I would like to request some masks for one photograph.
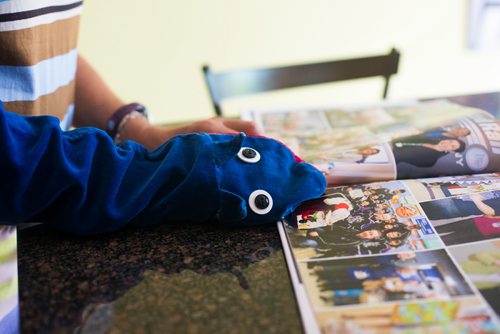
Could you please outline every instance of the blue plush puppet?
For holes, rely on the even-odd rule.
[[[5,111],[0,102],[0,222],[10,224],[31,221],[41,221],[73,234],[86,235],[113,231],[129,223],[145,225],[169,221],[207,222],[216,218],[224,224],[245,226],[274,222],[290,212],[303,201],[320,196],[325,191],[326,181],[322,174],[312,166],[296,158],[290,150],[282,144],[269,138],[226,135],[192,134],[174,137],[155,151],[149,152],[139,144],[126,142],[117,148],[106,133],[94,128],[83,128],[66,132],[61,131],[58,119],[48,116],[26,117]]]

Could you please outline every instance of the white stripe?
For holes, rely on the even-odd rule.
[[[0,66],[0,95],[0,99],[5,102],[20,101],[34,101],[40,97],[54,92],[59,88],[68,84],[74,79],[77,65],[77,51],[74,49],[68,53],[50,58],[32,66]]]
[[[23,1],[17,0],[11,0],[4,2],[0,2],[0,14],[14,13],[32,10],[42,8],[53,6],[67,5],[73,3],[77,2],[77,0],[21,0]]]
[[[14,294],[7,299],[3,301],[0,301],[0,320],[1,320],[7,315],[11,312],[18,303],[18,294]]]
[[[8,262],[0,263],[0,284],[6,283],[6,282],[10,281],[17,280],[17,259],[13,259],[9,261]]]
[[[73,122],[74,110],[74,104],[70,104],[67,109],[67,111],[64,117],[60,123],[60,126],[63,131],[69,131],[71,127]]]
[[[73,9],[66,11],[51,13],[27,19],[14,21],[10,22],[4,22],[0,23],[0,31],[9,31],[25,29],[44,24],[49,24],[58,21],[81,15],[82,11],[82,5]]]
[[[0,242],[6,241],[7,240],[11,238],[16,238],[16,228],[17,227],[13,226],[0,225]]]

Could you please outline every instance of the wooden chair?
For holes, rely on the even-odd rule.
[[[316,63],[304,64],[280,67],[237,70],[216,73],[211,71],[208,65],[203,66],[204,76],[216,114],[222,116],[221,103],[224,99],[282,89],[346,80],[381,76],[385,78],[385,83],[382,96],[385,100],[388,90],[390,77],[398,71],[400,54],[394,47],[388,54],[358,58],[338,60]]]

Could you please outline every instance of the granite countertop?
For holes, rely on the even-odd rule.
[[[258,333],[294,333],[302,331],[300,320],[276,227],[272,226],[243,229],[228,229],[212,226],[167,224],[146,228],[127,228],[113,234],[90,238],[74,238],[40,226],[18,231],[19,290],[22,332],[49,332],[100,333],[104,332],[125,333],[187,332]],[[485,109],[499,117],[500,94],[496,92],[447,98],[454,102]]]
[[[186,226],[169,224],[145,228],[128,228],[110,235],[88,238],[77,238],[58,233],[43,226],[32,227],[18,232],[19,279],[21,322],[22,332],[58,332],[95,333],[110,332],[143,333],[169,332],[276,333],[294,333],[302,331],[301,325],[276,226],[241,229],[223,229],[212,226]]]

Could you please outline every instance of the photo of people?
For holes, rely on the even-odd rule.
[[[318,311],[316,314],[322,334],[335,334],[339,333],[350,334],[358,333],[369,334],[426,333],[477,333],[488,334],[497,333],[498,326],[488,313],[486,305],[477,297],[461,297],[450,300],[393,304],[385,306],[355,307],[347,307],[330,311]]]
[[[314,164],[320,163],[324,161],[332,162],[355,163],[361,163],[370,156],[372,161],[385,162],[389,161],[388,155],[379,147],[382,143],[379,138],[372,133],[365,127],[361,127],[340,129],[334,131],[327,131],[310,136],[295,136],[293,140],[298,149],[297,153],[305,160]]]
[[[394,139],[392,142],[392,148],[398,169],[398,175],[401,174],[400,169],[404,169],[405,163],[417,167],[433,167],[440,158],[452,153],[463,153],[466,147],[466,143],[463,138],[470,135],[471,131],[467,128],[463,127],[458,127],[454,128],[436,128],[430,129],[418,135]]]
[[[401,182],[392,182],[336,187],[327,189],[326,196],[321,198],[304,203],[285,219],[287,233],[294,253],[297,259],[336,257],[393,252],[397,251],[431,249],[442,247],[442,243],[423,214],[419,210],[415,200]]]
[[[367,256],[342,259],[300,262],[298,266],[305,285],[309,293],[313,307],[322,307],[361,304],[372,304],[392,301],[440,299],[474,294],[472,290],[444,250],[401,253],[390,255]]]
[[[345,147],[339,146],[325,153],[315,154],[306,154],[305,160],[311,163],[324,174],[329,185],[336,185],[366,183],[375,181],[388,180],[393,180],[395,177],[395,168],[390,146],[386,143],[375,141],[371,143],[366,142],[358,146]]]
[[[450,252],[464,272],[467,276],[478,289],[487,302],[491,305],[492,309],[496,311],[497,315],[500,313],[500,239],[497,239],[474,244],[473,248],[469,245],[462,245],[449,248]]]
[[[444,100],[421,102],[393,103],[365,106],[300,108],[287,110],[268,111],[272,116],[252,112],[252,119],[262,126],[263,133],[282,141],[324,174],[329,186],[322,197],[303,203],[278,224],[294,287],[298,292],[299,306],[305,325],[312,323],[311,315],[315,316],[321,332],[330,333],[499,333],[500,323],[495,314],[500,307],[498,260],[500,212],[500,121],[485,111]]]
[[[498,172],[497,167],[500,163],[500,121],[482,110],[463,106],[442,100],[398,105],[385,105],[343,108],[305,108],[285,110],[250,110],[244,117],[256,122],[263,134],[282,141],[306,161],[313,164],[322,171],[330,185],[350,184],[399,179],[410,179],[443,175],[463,175],[477,173]]]
[[[454,176],[435,178],[431,178],[411,180],[404,181],[405,185],[411,190],[417,200],[421,202],[437,199],[489,191],[500,190],[500,173],[490,173],[486,174],[480,174],[460,176]]]
[[[338,149],[333,149],[329,151],[328,159],[334,162],[334,164],[341,163],[352,163],[356,164],[365,163],[387,163],[388,161],[387,155],[383,153],[381,155],[382,149],[380,146],[376,145],[371,146],[360,146],[342,150]],[[321,154],[319,157],[322,158]]]
[[[497,172],[497,167],[500,163],[500,150],[495,148],[498,142],[498,133],[500,133],[500,121],[494,119],[489,115],[478,114],[476,116],[459,120],[454,123],[444,126],[429,128],[418,134],[391,139],[392,150],[396,164],[398,179],[407,179],[443,175],[462,175],[476,173]]]
[[[348,219],[353,209],[353,204],[348,198],[341,193],[335,193],[321,200],[316,200],[306,205],[307,209],[301,210],[297,217],[298,229],[309,229],[331,225],[341,220]]]
[[[414,166],[423,167],[431,167],[435,165],[438,159],[450,153],[460,153],[464,151],[466,147],[466,143],[458,138],[452,139],[447,139],[419,136],[401,138],[393,141],[393,151],[397,163],[405,162]]]
[[[426,215],[430,220],[434,228],[446,245],[452,245],[496,238],[500,237],[500,190],[490,191],[492,192],[474,193],[469,195],[447,198],[421,203],[420,204]]]

